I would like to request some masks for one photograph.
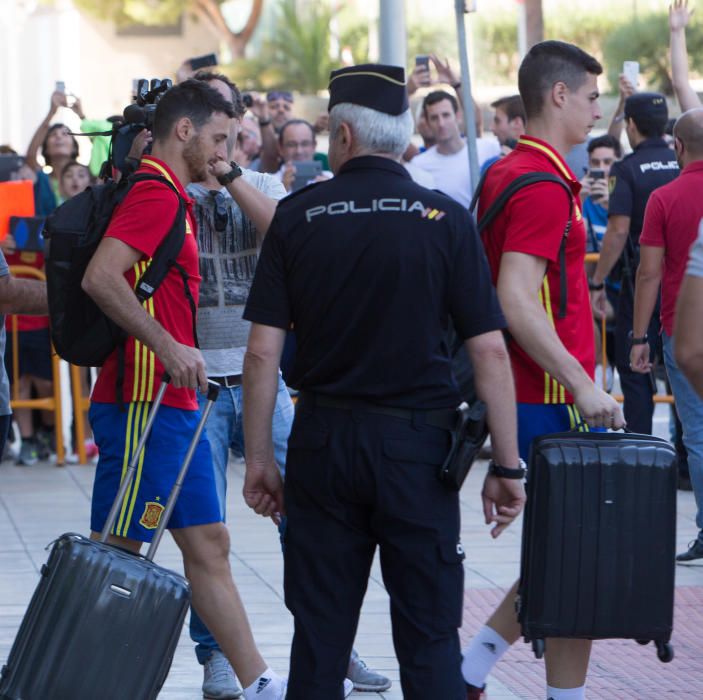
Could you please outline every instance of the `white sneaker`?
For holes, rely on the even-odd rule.
[[[343,683],[344,693],[344,699],[350,696],[354,689],[354,684],[349,678],[345,678]]]

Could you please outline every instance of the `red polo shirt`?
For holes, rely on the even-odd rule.
[[[161,183],[148,181],[135,184],[115,212],[105,235],[119,240],[142,253],[142,257],[124,276],[132,287],[147,267],[156,250],[171,228],[178,210],[178,199],[171,189]],[[144,304],[145,310],[163,326],[179,343],[194,347],[192,314],[179,272],[173,266],[153,297]],[[123,388],[123,401],[128,402],[153,400],[164,370],[162,364],[152,351],[132,336],[126,342]],[[185,241],[176,261],[185,268],[189,278],[189,288],[197,304],[200,279],[195,223],[192,213],[192,203],[181,184],[166,163],[152,156],[144,156],[137,173],[162,174],[173,183],[187,203],[186,230]],[[116,401],[116,386],[118,366],[118,351],[108,357],[98,377],[92,396],[92,401],[112,403]],[[191,410],[197,410],[197,399],[194,390],[176,389],[169,385],[163,400],[164,405]]]
[[[664,254],[661,287],[661,306],[660,317],[663,328],[669,337],[673,335],[676,302],[688,259],[689,249],[697,237],[699,224],[703,218],[703,162],[699,161],[686,166],[677,179],[657,189],[651,194],[646,207],[643,227],[640,239],[640,245],[665,248]]]
[[[558,318],[560,299],[560,278],[559,251],[569,214],[568,198],[559,184],[546,182],[531,185],[513,195],[491,226],[483,231],[482,237],[495,285],[497,283],[502,253],[517,252],[547,259],[545,278],[539,292],[539,300],[562,343],[592,378],[594,371],[594,333],[589,294],[584,265],[586,234],[578,196],[580,184],[563,159],[549,144],[527,135],[521,137],[515,150],[490,168],[480,198],[479,219],[494,200],[518,176],[532,172],[548,172],[560,176],[571,188],[574,206],[572,224],[566,243],[567,308],[565,318]],[[552,377],[533,361],[515,341],[511,340],[509,344],[518,402],[552,404],[573,403],[573,397]]]

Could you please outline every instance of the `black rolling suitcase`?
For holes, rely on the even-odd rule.
[[[531,447],[528,472],[527,499],[523,529],[520,586],[517,602],[518,616],[525,641],[531,641],[536,657],[542,657],[545,639],[555,637],[592,639],[629,638],[644,644],[654,640],[660,661],[669,661],[674,657],[670,641],[673,622],[675,551],[676,488],[677,480],[675,449],[666,441],[644,434],[571,432],[548,435],[535,439]]]
[[[218,391],[218,385],[212,383],[208,392],[208,401],[145,558],[104,543],[115,522],[122,499],[133,477],[139,456],[146,441],[167,385],[164,380],[153,404],[147,423],[102,533],[100,543],[68,532],[56,540],[14,642],[9,658],[0,675],[0,699],[6,700],[149,700],[156,697],[167,676],[190,600],[190,589],[187,580],[176,573],[158,566],[152,560],[169,519],[192,456]]]

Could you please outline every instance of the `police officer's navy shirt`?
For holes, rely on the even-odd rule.
[[[298,389],[410,408],[449,408],[461,401],[450,368],[450,359],[445,337],[450,316],[461,339],[506,327],[483,250],[468,211],[449,198],[415,184],[402,166],[386,157],[362,156],[347,162],[334,179],[306,188],[280,202],[264,243],[244,317],[253,322],[285,329],[294,325],[298,350],[289,383]]]
[[[634,244],[638,243],[640,233],[643,225],[645,208],[650,195],[656,189],[672,181],[679,173],[679,168],[674,151],[668,147],[662,138],[651,138],[642,142],[628,156],[612,165],[609,178],[609,186],[610,192],[608,212],[609,216],[618,215],[630,217],[630,227],[629,234]]]

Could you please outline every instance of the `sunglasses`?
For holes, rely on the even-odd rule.
[[[288,91],[271,91],[267,93],[267,101],[273,101],[281,99],[291,103],[294,101],[292,93]]]
[[[223,232],[226,230],[228,222],[228,214],[226,204],[225,195],[220,191],[211,190],[209,193],[213,200],[215,205],[214,216],[214,224],[216,232]]]

